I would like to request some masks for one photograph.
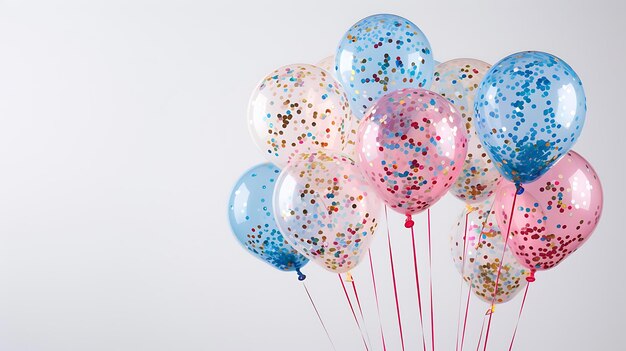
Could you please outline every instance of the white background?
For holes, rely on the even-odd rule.
[[[259,78],[281,65],[300,62],[313,63],[331,54],[344,31],[358,19],[379,12],[392,12],[412,19],[428,36],[437,60],[472,56],[492,63],[512,52],[532,49],[551,52],[563,58],[581,75],[588,97],[587,124],[575,149],[592,163],[602,179],[605,192],[605,213],[593,237],[583,248],[554,270],[542,273],[531,287],[515,350],[622,350],[625,306],[624,186],[625,94],[624,2],[620,1],[249,1],[33,1],[0,1],[0,350],[20,351],[119,350],[331,350],[295,275],[278,272],[247,254],[230,234],[226,214],[229,189],[243,171],[263,160],[248,135],[244,118],[249,95]],[[464,205],[449,196],[433,208],[435,299],[438,350],[454,350],[460,281],[449,256],[448,232]],[[340,351],[363,349],[336,276],[310,264],[306,267],[307,281]],[[400,215],[391,216],[391,232],[395,247],[407,351],[420,349],[409,240]],[[384,231],[379,231],[373,248],[389,350],[399,350]],[[495,311],[489,350],[507,349],[520,301],[519,297]],[[354,271],[375,350],[379,348],[368,270],[363,266]],[[474,349],[486,304],[472,299],[466,349]],[[421,261],[425,269],[425,218],[417,217]]]

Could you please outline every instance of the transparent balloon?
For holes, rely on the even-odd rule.
[[[505,246],[504,238],[492,210],[493,200],[489,199],[482,202],[467,206],[462,212],[452,230],[450,239],[452,255],[456,268],[470,286],[475,295],[484,301],[490,303],[494,302],[498,304],[508,302],[526,286],[530,270],[519,263],[513,253],[508,249],[504,252]],[[498,271],[503,254],[502,266],[499,279],[497,277]],[[498,288],[494,301],[495,283],[498,279]]]
[[[587,161],[573,150],[563,156],[551,169],[537,180],[524,186],[522,192],[515,197],[517,189],[514,183],[503,181],[496,192],[495,205],[496,217],[501,228],[508,228],[514,198],[515,206],[513,210],[510,235],[508,245],[521,263],[533,271],[553,268],[581,246],[592,234],[600,219],[603,203],[603,190],[598,175]]]
[[[450,189],[450,193],[465,202],[472,203],[484,201],[493,195],[501,179],[501,176],[482,145],[474,127],[474,98],[482,79],[490,68],[489,64],[479,60],[465,58],[461,58],[445,62],[436,66],[431,90],[441,95],[453,104],[462,116],[468,142],[468,152],[461,172],[456,182]]]
[[[251,98],[248,113],[248,123],[250,132],[256,144],[263,152],[267,160],[281,167],[286,166],[291,158],[299,154],[313,152],[319,149],[343,150],[347,142],[347,132],[352,123],[352,117],[346,97],[339,84],[327,71],[313,65],[297,64],[282,67],[268,75],[255,89]]]
[[[560,59],[548,53],[529,51],[510,55],[494,65],[486,75],[477,93],[475,104],[476,122],[475,126],[479,137],[487,152],[505,178],[517,184],[524,184],[534,181],[547,171],[555,162],[573,146],[581,132],[585,120],[586,110],[586,100],[581,80],[570,66]]]
[[[342,38],[337,49],[335,66],[338,79],[343,86],[349,98],[353,113],[359,119],[363,117],[367,109],[371,106],[382,96],[394,90],[405,88],[430,87],[434,66],[434,62],[429,42],[424,34],[415,24],[400,16],[388,14],[378,14],[363,19],[352,26]]]
[[[272,198],[274,189],[280,170],[269,162],[255,166],[242,175],[231,192],[228,210],[229,220],[231,228],[237,239],[251,254],[281,271],[297,271],[308,263],[307,259],[296,251],[286,242],[276,224],[272,206]]]
[[[451,103],[441,96],[431,91],[420,89],[402,89],[385,95],[374,105],[360,125],[357,142],[361,169],[380,198],[395,211],[408,215],[416,214],[430,207],[448,191],[461,171],[467,150],[466,137],[461,116]]]
[[[350,119],[350,125],[346,124],[346,142],[344,147],[343,152],[355,160],[357,159],[356,143],[358,124],[359,126],[359,120],[352,115]],[[315,65],[331,73],[335,77],[336,72],[334,68],[335,60],[335,56],[331,55],[323,59],[317,63]]]
[[[331,55],[324,58],[316,63],[315,66],[319,67],[325,70],[330,73],[334,77],[336,77],[335,64],[335,55]]]
[[[353,269],[361,260],[368,250],[379,221],[380,203],[353,161],[344,154],[321,151],[307,155],[303,155],[284,169],[278,180],[274,195],[274,205],[277,215],[277,221],[287,241],[297,250],[310,259],[331,272],[342,273]]]

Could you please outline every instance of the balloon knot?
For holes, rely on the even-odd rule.
[[[468,205],[467,203],[466,208],[467,213],[470,213],[474,211],[474,206],[473,206],[469,204]]]
[[[534,274],[535,276],[535,271],[533,270],[531,270],[530,274],[527,278],[526,276],[526,281],[530,283],[535,281],[536,280]]]
[[[524,193],[524,189],[521,183],[517,183],[516,186],[516,194],[518,195],[522,195]]]
[[[303,274],[300,270],[301,269],[296,269],[296,271],[298,275],[298,280],[300,281],[304,281],[306,279],[306,275]]]
[[[414,226],[414,222],[411,215],[406,215],[406,219],[405,224],[404,223],[405,228],[412,228]]]
[[[346,275],[345,281],[348,282],[353,282],[354,279],[353,278],[351,273],[349,272],[347,272]]]

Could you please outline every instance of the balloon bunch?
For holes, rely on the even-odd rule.
[[[310,260],[335,273],[345,273],[357,266],[373,241],[379,221],[381,203],[406,216],[406,227],[413,226],[412,216],[430,208],[448,192],[468,204],[451,232],[452,257],[461,275],[478,297],[493,304],[509,301],[529,281],[533,281],[535,272],[552,268],[583,244],[595,229],[602,211],[602,190],[598,176],[587,161],[571,149],[581,133],[586,113],[586,102],[581,80],[566,62],[548,53],[529,51],[507,56],[493,66],[480,60],[463,58],[438,63],[434,61],[429,41],[417,25],[399,16],[379,13],[356,22],[342,37],[335,54],[315,64],[291,64],[269,73],[254,90],[249,104],[248,123],[252,138],[269,162],[250,169],[237,183],[230,199],[230,221],[237,238],[250,252],[280,270],[298,272]]]

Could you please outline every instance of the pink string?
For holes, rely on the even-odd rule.
[[[426,351],[426,345],[424,328],[421,297],[421,292],[419,280],[418,262],[417,259],[416,247],[414,229],[413,222],[410,218],[410,216],[407,216],[407,221],[405,226],[409,226],[411,231],[414,266],[415,277],[417,294],[421,330],[423,345],[423,350]]]
[[[387,224],[387,229],[388,245],[390,257],[390,261],[392,276],[393,285],[395,298],[396,308],[397,315],[402,349],[404,351],[405,349],[401,319],[397,289],[395,273],[393,258],[392,248],[389,229],[389,225],[387,207],[385,204],[385,216]]]
[[[352,279],[351,283],[352,285],[355,296],[357,303],[358,308],[361,316],[361,319],[363,323],[363,329],[365,329],[365,333],[367,337],[368,341],[368,342],[371,346],[371,342],[365,321],[363,312],[358,294],[356,286],[355,279]]]
[[[507,246],[510,233],[511,227],[513,220],[512,220],[514,213],[515,205],[518,191],[516,190],[515,195],[514,193],[513,201],[510,213],[508,226],[506,235],[505,240],[504,247],[497,273],[495,284],[494,293],[492,300],[492,310],[495,303],[496,296],[497,296],[499,280]],[[493,313],[490,313],[487,325],[487,330],[486,330],[484,347],[483,351],[487,351],[488,339],[490,331],[491,322]]]
[[[471,293],[471,288],[469,288],[467,298],[465,312],[463,327],[462,335],[461,340],[460,351],[464,350],[463,349],[465,336],[467,323],[469,309]]]
[[[457,324],[457,331],[456,342],[455,346],[457,351],[459,350],[459,334],[461,321],[462,301],[462,295],[464,283],[464,275],[465,263],[467,251],[467,226],[469,211],[465,216],[464,234],[462,262],[461,278],[460,285],[459,302],[459,306]],[[471,292],[471,287],[470,290]]]
[[[371,250],[368,251],[368,252],[370,267],[375,298],[378,316],[381,336],[382,341],[383,351],[387,351],[386,346],[384,334],[382,324],[380,310],[379,300],[377,292],[377,288],[374,271]]]
[[[461,341],[460,351],[462,351],[464,346],[464,342],[467,322],[471,293],[472,291],[470,286],[468,289],[468,294],[466,304],[465,314],[462,334]],[[464,275],[465,264],[466,260],[467,252],[467,247],[466,243],[467,237],[467,223],[468,221],[469,211],[466,215],[465,237],[464,244],[463,268],[462,270]],[[487,221],[493,209],[493,202],[482,224],[480,233],[482,234]],[[481,335],[479,340],[479,344],[477,350],[480,345],[480,340],[482,337],[483,330],[481,328]],[[484,320],[483,322],[483,329],[484,327]]]
[[[428,243],[429,265],[429,278],[430,300],[430,313],[431,329],[432,351],[435,351],[435,335],[434,312],[433,295],[432,272],[432,256],[431,233],[431,224],[430,207],[427,211],[428,217]]]
[[[483,319],[482,325],[478,341],[478,345],[477,346],[476,351],[479,351],[485,326],[485,324],[488,314],[490,317],[493,312],[493,309],[489,309],[485,314],[484,318]]]
[[[340,281],[347,300],[352,313],[355,321],[361,333],[362,340],[364,344],[367,351],[369,351],[369,348],[363,334],[363,331],[357,317],[350,298],[340,273],[338,275]]]
[[[516,335],[521,317],[524,307],[526,301],[527,295],[530,285],[530,283],[526,286],[519,312],[518,317],[514,331],[510,345],[509,350],[510,351],[512,350]]]
[[[303,281],[303,286],[310,301],[313,307],[322,326],[333,349],[334,350],[336,351],[336,348],[333,342],[329,332],[314,302],[310,293],[309,292],[307,287],[305,283]]]

